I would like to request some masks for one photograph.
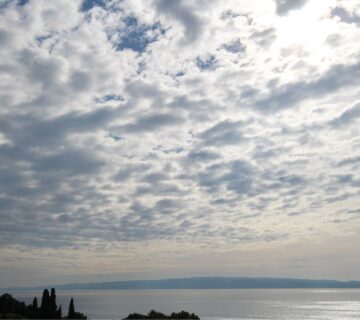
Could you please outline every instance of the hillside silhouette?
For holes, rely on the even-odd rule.
[[[326,288],[360,288],[360,281],[317,280],[307,279],[279,278],[266,278],[262,277],[258,278],[236,277],[193,277],[189,278],[176,278],[153,280],[139,280],[117,281],[105,282],[83,283],[76,283],[57,285],[57,288],[61,290],[123,290],[146,289],[275,289]],[[21,287],[19,288],[11,288],[11,290],[16,290],[21,291],[42,289],[39,287]]]

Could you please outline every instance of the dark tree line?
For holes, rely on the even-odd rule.
[[[43,292],[40,308],[36,297],[34,297],[32,304],[27,305],[23,302],[21,302],[13,298],[11,295],[7,294],[0,296],[0,318],[9,318],[13,317],[17,318],[34,319],[84,319],[88,318],[83,314],[75,311],[74,302],[72,297],[69,305],[68,314],[66,317],[62,317],[62,309],[61,304],[58,308],[56,301],[56,293],[54,288],[52,288],[50,293],[46,288]]]
[[[129,314],[124,320],[138,319],[182,319],[201,320],[198,316],[193,313],[191,314],[185,311],[182,311],[178,313],[174,313],[174,312],[169,315],[166,315],[160,312],[154,311],[156,310],[152,310],[146,315],[144,315],[136,313]]]

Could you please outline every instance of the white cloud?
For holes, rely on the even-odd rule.
[[[28,257],[22,250],[39,250],[38,259],[51,250],[68,259],[73,255],[73,250],[89,248],[83,259],[95,257],[100,250],[109,255],[103,263],[121,248],[124,265],[108,271],[122,273],[145,254],[144,243],[152,247],[152,251],[165,265],[182,261],[179,257],[196,254],[200,249],[231,255],[227,246],[237,250],[277,250],[282,246],[299,243],[302,239],[330,241],[337,235],[352,236],[358,229],[357,211],[360,181],[356,149],[359,145],[358,79],[360,62],[358,45],[359,29],[355,20],[359,9],[355,0],[344,7],[336,6],[336,1],[320,4],[316,1],[244,1],[240,7],[238,1],[152,1],[112,1],[106,6],[80,11],[82,1],[63,0],[54,2],[31,0],[22,7],[15,0],[0,8],[0,176],[1,256]],[[86,270],[88,274],[98,272],[95,259]],[[2,265],[9,270],[15,262],[8,261]],[[167,262],[163,252],[173,252]],[[35,262],[28,267],[29,273],[37,267]],[[238,272],[248,272],[246,266]],[[75,264],[84,265],[80,258]]]

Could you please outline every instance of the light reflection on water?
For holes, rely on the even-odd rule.
[[[152,309],[158,310],[167,313],[174,311],[186,310],[198,314],[202,320],[237,319],[248,320],[347,320],[360,319],[360,289],[329,290],[297,289],[268,289],[264,290],[256,289],[245,289],[241,290],[162,290],[76,291],[57,291],[58,304],[62,305],[65,314],[70,298],[74,297],[77,310],[86,314],[93,319],[120,319],[132,312],[146,313]],[[30,303],[35,295],[41,299],[41,292],[12,292],[14,297]]]

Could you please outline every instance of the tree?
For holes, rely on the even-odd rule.
[[[56,293],[54,288],[51,288],[50,303],[50,308],[53,314],[55,315],[57,310],[56,299]]]
[[[71,298],[69,306],[68,315],[68,319],[74,319],[75,314],[75,310],[73,298]]]
[[[31,317],[35,319],[37,319],[39,315],[39,313],[38,302],[37,297],[34,297],[31,310]]]
[[[38,302],[36,297],[34,297],[32,304],[27,307],[27,312],[28,316],[32,319],[38,319],[39,317],[39,315]]]
[[[61,304],[60,306],[56,311],[56,319],[61,319],[62,317],[62,309]]]
[[[46,289],[43,291],[43,295],[41,300],[41,304],[40,311],[42,320],[43,319],[51,319],[53,318],[51,312],[51,301],[49,291],[50,290]]]
[[[148,314],[148,319],[165,319],[167,318],[166,315],[160,312],[154,311],[156,310],[151,310]]]
[[[36,311],[38,308],[38,304],[37,297],[34,297],[32,305],[32,306]]]
[[[8,294],[4,294],[0,296],[0,320],[3,316],[12,319],[18,319],[22,318],[27,319],[62,319],[62,309],[61,305],[57,308],[56,299],[56,294],[55,289],[51,289],[51,295],[46,288],[43,292],[40,309],[38,305],[38,301],[36,297],[34,297],[32,304],[27,305],[23,302],[18,301]],[[85,315],[79,312],[75,312],[74,301],[71,297],[69,308],[69,314],[68,319],[88,319]]]

